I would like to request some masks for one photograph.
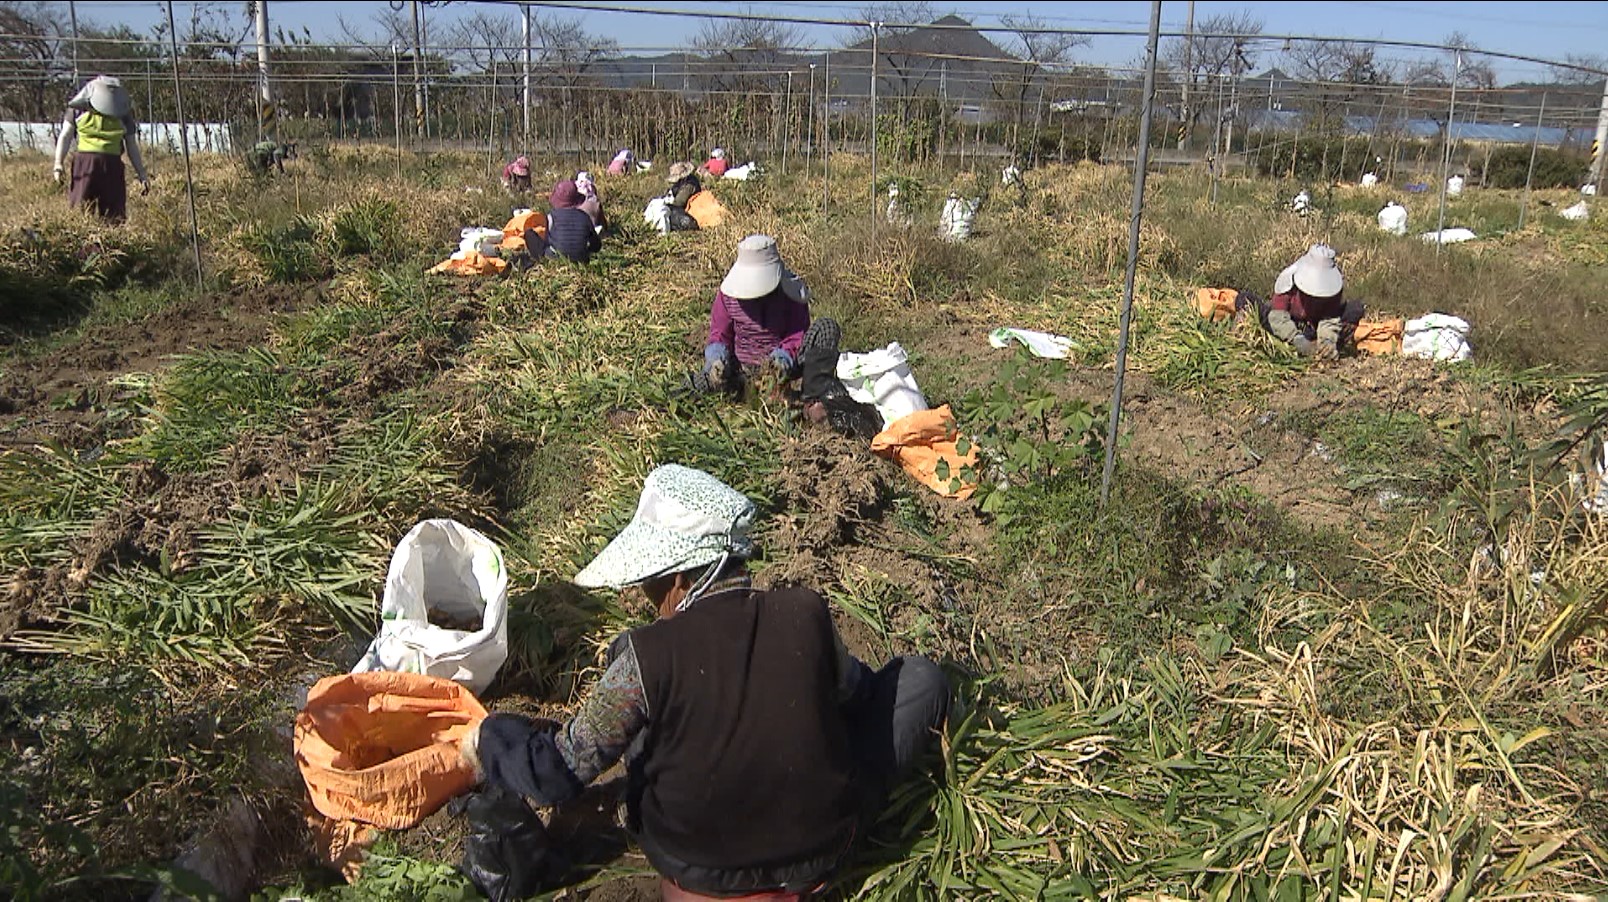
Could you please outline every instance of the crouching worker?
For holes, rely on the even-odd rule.
[[[600,238],[591,218],[583,209],[585,198],[574,180],[562,180],[555,184],[550,194],[551,209],[548,215],[547,243],[552,252],[578,263],[586,263],[593,253],[601,249]]]
[[[296,159],[296,145],[292,143],[281,144],[274,141],[265,140],[254,145],[248,157],[252,173],[256,175],[266,175],[272,172],[284,175],[284,161]]]
[[[1303,356],[1334,359],[1352,344],[1354,333],[1365,312],[1361,301],[1346,301],[1343,297],[1343,276],[1336,263],[1334,249],[1319,243],[1278,275],[1271,300],[1257,302],[1262,325],[1271,335],[1291,345]]]
[[[627,763],[626,825],[661,878],[664,898],[807,894],[821,887],[848,860],[854,840],[937,735],[950,699],[942,670],[923,657],[896,658],[875,673],[845,650],[823,597],[807,588],[756,590],[745,572],[756,509],[749,499],[705,472],[667,464],[647,475],[635,517],[575,579],[581,587],[640,587],[659,612],[656,622],[623,633],[609,648],[610,665],[566,725],[495,713],[463,742],[463,753],[489,783],[515,791],[543,807],[575,798],[619,758]]]
[[[790,380],[799,374],[798,362],[810,323],[808,287],[784,263],[773,237],[763,235],[748,235],[738,245],[737,259],[721,283],[712,303],[703,370],[694,380],[695,390],[739,393],[745,384],[767,371],[778,380]]]

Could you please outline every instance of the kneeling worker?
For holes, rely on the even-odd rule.
[[[948,708],[949,690],[940,668],[922,657],[896,658],[875,673],[847,652],[835,630],[827,601],[806,588],[759,590],[751,585],[744,562],[754,551],[750,536],[757,509],[749,499],[705,472],[670,464],[649,473],[633,521],[574,580],[584,587],[641,585],[659,619],[624,633],[609,648],[610,665],[566,726],[516,715],[492,714],[464,741],[464,753],[490,783],[516,791],[540,806],[556,805],[579,796],[588,784],[624,756],[629,770],[626,804],[629,829],[663,880],[666,899],[684,893],[721,897],[763,893],[810,893],[848,861],[853,841],[933,740]]]
[[[1336,263],[1334,249],[1319,243],[1280,273],[1275,282],[1273,294],[1269,301],[1258,301],[1261,323],[1268,332],[1280,340],[1289,343],[1303,356],[1334,359],[1351,344],[1357,326],[1363,318],[1364,308],[1360,301],[1343,299],[1343,275]]]

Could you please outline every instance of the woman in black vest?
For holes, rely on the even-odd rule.
[[[948,685],[937,665],[920,657],[898,658],[875,673],[844,650],[825,599],[808,589],[756,590],[745,574],[755,507],[747,498],[704,472],[667,464],[649,473],[634,519],[574,581],[587,588],[641,585],[660,618],[619,637],[610,647],[610,664],[574,719],[564,725],[505,714],[492,714],[464,743],[464,753],[489,782],[515,791],[540,805],[556,805],[580,795],[588,783],[625,756],[630,774],[627,802],[629,827],[670,891],[721,896],[768,892],[807,893],[823,885],[847,859],[855,837],[934,738],[948,708]]]

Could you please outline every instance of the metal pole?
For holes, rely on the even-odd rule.
[[[1524,228],[1531,191],[1533,175],[1539,142],[1539,138],[1546,106],[1547,93],[1543,92],[1538,113],[1535,132],[1532,142],[1532,151],[1529,162],[1525,187],[1518,224],[1519,229]]]
[[[423,72],[422,79],[424,120],[424,135],[427,139],[432,135],[431,122],[431,102],[430,77],[428,59],[428,50],[429,42],[426,5],[419,5],[420,63]],[[439,131],[439,122],[434,132],[437,139],[441,138]]]
[[[815,123],[815,99],[814,95],[816,64],[810,63],[809,68],[810,77],[808,89],[808,115],[806,153],[806,178],[813,167],[813,152],[816,140]]]
[[[488,175],[495,178],[497,174],[495,163],[497,88],[497,61],[493,57],[490,69],[491,84],[490,123],[488,135]]]
[[[523,107],[522,130],[522,150],[530,151],[530,141],[532,90],[531,8],[527,5],[522,8],[523,73],[522,78],[522,103]]]
[[[1101,507],[1108,503],[1116,458],[1116,446],[1121,417],[1127,353],[1131,326],[1135,277],[1140,245],[1140,232],[1148,158],[1150,126],[1154,93],[1161,10],[1161,0],[1153,0],[1146,52],[1146,68],[1143,92],[1138,153],[1136,157],[1130,219],[1127,261],[1115,364],[1115,376],[1106,443],[1101,492]]]
[[[1193,30],[1195,7],[1195,0],[1190,0],[1187,13],[1185,53],[1181,109],[1182,120],[1179,125],[1177,149],[1182,150],[1186,148],[1191,129],[1190,100],[1190,89],[1193,78],[1192,72]]]
[[[832,52],[826,51],[824,61],[824,94],[823,117],[823,177],[822,216],[826,215],[829,203],[830,185],[830,138],[831,104],[830,59]]]
[[[397,178],[401,179],[403,150],[400,79],[399,48],[397,44],[392,43],[393,61],[394,127],[396,147],[396,164]]]
[[[1460,50],[1454,50],[1454,77],[1452,82],[1442,163],[1438,221],[1436,236],[1436,255],[1440,255],[1443,246],[1447,183],[1452,144],[1452,132],[1456,101],[1458,82],[1460,78],[1461,59]]]
[[[791,105],[791,97],[793,74],[790,69],[787,74],[783,111],[782,158],[781,170],[784,175],[787,171],[788,151],[788,146],[791,142],[789,136],[791,125],[790,119]]]
[[[1604,158],[1608,153],[1608,116],[1608,80],[1604,81],[1604,92],[1600,108],[1594,144],[1594,154],[1592,164],[1592,182],[1596,196],[1602,196],[1604,173]]]
[[[421,69],[422,44],[421,25],[421,16],[418,0],[412,0],[412,9],[414,40],[412,65],[413,69],[415,98],[416,131],[421,137],[424,133],[426,113],[425,98]]]
[[[869,25],[872,31],[872,52],[870,94],[871,136],[870,162],[871,170],[870,202],[869,207],[872,235],[874,240],[877,232],[877,217],[876,213],[878,156],[877,141],[878,137],[877,104],[878,97],[877,84],[878,79],[879,23],[870,21]]]
[[[260,86],[260,108],[258,112],[258,126],[259,140],[272,140],[274,135],[272,127],[274,121],[273,98],[270,76],[269,34],[267,0],[257,0],[254,4],[257,50]]]
[[[172,53],[176,114],[180,134],[185,170],[189,217],[198,293],[201,289],[204,279],[199,241],[199,234],[194,182],[187,123],[184,110],[182,86],[179,68],[179,52],[172,0],[167,0],[166,9],[170,32],[170,42]]]
[[[80,78],[79,55],[79,31],[76,10],[76,0],[71,0],[68,4],[72,41],[72,72],[75,88]]]

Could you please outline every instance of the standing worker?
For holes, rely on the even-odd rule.
[[[72,207],[91,206],[98,215],[109,222],[121,222],[126,218],[127,196],[126,174],[121,157],[126,152],[145,194],[149,189],[149,182],[139,150],[137,124],[131,113],[131,98],[117,78],[102,75],[90,80],[69,101],[54,159],[53,178],[58,184],[62,182],[68,152],[74,151],[68,201]]]

